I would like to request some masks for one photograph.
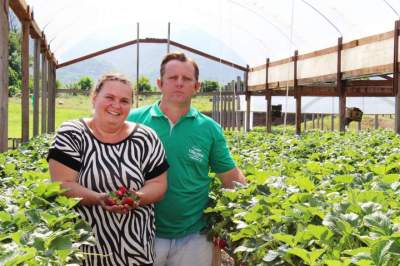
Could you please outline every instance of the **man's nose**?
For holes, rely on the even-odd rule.
[[[183,85],[184,81],[183,82],[183,77],[178,77],[177,82],[178,85]]]

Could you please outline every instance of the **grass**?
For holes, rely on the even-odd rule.
[[[56,129],[65,121],[91,116],[92,110],[91,111],[92,106],[88,96],[81,96],[63,95],[56,98],[56,108],[55,127]],[[14,97],[9,99],[8,128],[8,134],[9,138],[21,138],[21,99]],[[212,107],[212,103],[209,101],[210,97],[203,96],[193,98],[193,106],[194,106],[201,111],[211,111]],[[140,96],[139,101],[139,107],[153,103],[160,97],[158,96],[150,96],[146,97]],[[29,137],[33,135],[33,108],[30,104],[30,123],[29,121],[30,129]],[[42,121],[39,121],[39,134],[41,131],[40,126]],[[136,103],[132,106],[136,107]],[[39,114],[39,119],[42,117]]]
[[[56,116],[55,127],[56,129],[65,121],[91,116],[91,104],[88,96],[81,96],[63,95],[56,98]],[[10,138],[21,138],[21,109],[20,98],[9,98],[9,127],[8,134]],[[193,105],[202,112],[211,111],[212,107],[211,97],[203,96],[193,98]],[[392,117],[379,115],[379,127],[388,128],[393,128],[394,120]],[[160,96],[139,96],[139,107],[153,103],[158,100]],[[361,127],[363,129],[370,128],[374,128],[374,115],[364,115]],[[330,130],[331,126],[331,117],[327,115],[324,118],[324,126],[325,130]],[[30,107],[30,136],[32,136],[33,128],[32,130],[33,125],[32,104]],[[352,122],[349,126],[348,130],[357,131],[357,126],[356,122]],[[338,130],[339,126],[339,120],[336,116],[335,121],[335,130]],[[307,128],[308,130],[312,128],[312,121],[307,121]],[[41,131],[40,128],[41,123],[39,120],[39,132]],[[304,130],[304,123],[302,123],[302,130]],[[315,121],[315,125],[317,126],[317,121]],[[135,108],[136,104],[133,105]]]

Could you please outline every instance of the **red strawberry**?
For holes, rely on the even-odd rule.
[[[114,198],[109,197],[105,199],[105,203],[107,206],[111,206],[116,205],[117,202],[116,201]]]
[[[220,238],[216,238],[214,241],[214,245],[220,248],[220,249],[224,249],[226,246],[226,242],[225,240]]]
[[[134,206],[134,201],[133,199],[129,197],[126,197],[122,199],[122,204],[131,205],[129,206]]]
[[[122,198],[127,192],[128,191],[125,187],[121,186],[116,192],[116,195],[120,198]]]

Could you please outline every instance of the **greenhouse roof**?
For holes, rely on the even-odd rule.
[[[291,56],[294,50],[304,53],[337,45],[338,37],[342,37],[344,42],[375,34],[392,31],[400,13],[400,0],[394,0],[247,0],[189,1],[177,0],[159,1],[153,0],[141,1],[119,0],[114,1],[104,0],[60,0],[54,1],[26,0],[27,4],[32,7],[35,19],[40,29],[44,31],[46,38],[55,57],[60,63],[137,38],[137,23],[139,23],[139,38],[168,38],[168,22],[170,22],[170,39],[182,44],[242,65],[256,66],[264,63],[266,58],[274,60]]]

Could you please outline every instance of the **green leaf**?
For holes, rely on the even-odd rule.
[[[58,236],[51,241],[49,245],[49,247],[53,250],[62,250],[71,249],[72,245],[71,237],[67,235],[61,235],[63,236]]]
[[[384,265],[389,259],[389,251],[393,243],[393,241],[391,240],[382,240],[384,241],[380,241],[372,246],[371,251],[371,257],[375,265],[379,266]]]
[[[353,182],[354,177],[350,175],[338,175],[334,177],[333,180],[336,183],[340,183],[349,184]]]
[[[8,213],[4,211],[0,211],[0,221],[3,222],[8,222],[12,221],[12,216]]]
[[[9,260],[6,260],[4,266],[15,266],[21,264],[30,260],[34,258],[36,254],[36,250],[33,248],[24,248],[20,250],[24,253],[18,255],[15,257]]]
[[[60,196],[56,198],[56,202],[64,206],[68,209],[70,209],[77,205],[80,202],[77,199],[73,198],[66,197],[64,196]]]
[[[289,249],[287,253],[295,255],[299,257],[306,263],[310,265],[314,265],[319,257],[326,251],[323,249],[317,249],[310,252],[306,250],[301,248],[296,247],[291,249]]]
[[[280,233],[275,233],[277,234],[273,234],[274,239],[285,243],[292,247],[294,247],[296,245],[295,241],[295,237],[291,235]]]
[[[333,235],[332,231],[327,227],[325,226],[319,226],[310,224],[310,225],[307,226],[307,231],[309,232],[317,239],[325,241],[328,241]]]
[[[295,180],[295,182],[298,186],[300,189],[305,190],[309,192],[311,192],[315,189],[315,185],[314,184],[309,178],[305,177],[297,177]]]
[[[240,246],[236,248],[233,253],[235,254],[241,252],[252,252],[256,249],[255,248],[251,248],[244,246]]]

